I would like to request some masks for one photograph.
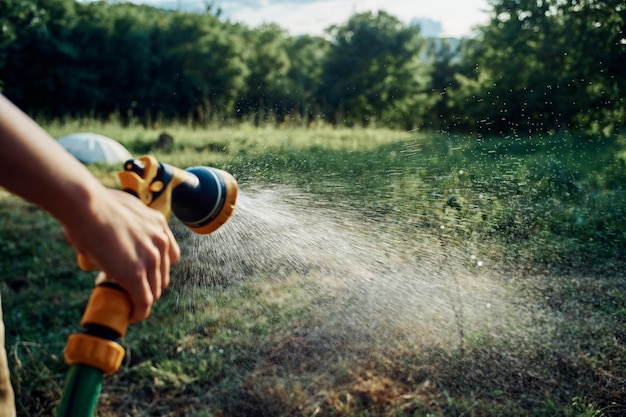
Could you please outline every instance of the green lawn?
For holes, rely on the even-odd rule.
[[[151,149],[162,130],[75,121],[45,126],[56,137],[76,131],[95,131],[118,139],[137,155],[152,152],[160,161],[178,166],[209,165],[230,171],[238,180],[241,192],[234,218],[211,236],[192,235],[174,218],[171,225],[183,249],[181,260],[172,267],[172,285],[147,321],[131,326],[123,343],[128,353],[120,372],[105,379],[98,416],[580,416],[623,415],[626,411],[626,299],[623,251],[626,243],[626,139],[574,135],[482,139],[450,135],[370,129],[292,128],[233,126],[201,130],[182,125],[168,127],[175,143],[169,151]],[[50,415],[61,394],[66,368],[61,355],[68,336],[79,329],[79,320],[93,284],[93,274],[79,271],[58,223],[35,208],[4,193],[0,198],[0,281],[10,359],[20,415]],[[108,185],[115,186],[118,167],[92,166],[91,170]]]

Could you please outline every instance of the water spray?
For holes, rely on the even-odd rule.
[[[100,272],[80,323],[83,328],[81,332],[69,336],[64,353],[65,360],[70,367],[66,380],[62,398],[57,409],[56,417],[89,417],[94,415],[102,384],[103,375],[110,375],[118,371],[126,351],[116,342],[125,336],[129,323],[131,304],[128,294],[115,282]],[[228,173],[211,167],[199,166],[183,169],[158,162],[153,156],[145,156],[127,161],[119,175],[121,189],[136,196],[146,205],[161,212],[169,219],[172,214],[196,234],[207,234],[213,232],[225,223],[233,213],[238,192],[237,181]],[[78,263],[82,270],[96,269],[93,262],[79,254]]]

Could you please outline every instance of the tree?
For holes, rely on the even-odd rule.
[[[107,117],[115,112],[124,120],[138,117],[147,121],[161,115],[174,118],[191,116],[201,121],[232,114],[235,101],[243,89],[246,70],[241,58],[242,44],[228,25],[209,13],[182,13],[128,3],[112,4],[105,2],[78,3],[72,0],[38,0],[34,1],[0,0],[6,2],[12,2],[8,28],[0,46],[0,80],[6,82],[5,93],[27,111],[54,117],[64,115]]]
[[[458,74],[471,72],[471,68],[467,71],[464,58],[468,55],[460,52],[467,49],[468,40],[437,38],[430,38],[427,53],[429,61],[431,62],[430,93],[434,102],[430,110],[424,116],[424,122],[427,127],[438,130],[448,131],[458,125],[453,112],[454,103],[449,92],[459,86]]]
[[[271,114],[280,121],[288,111],[287,107],[290,85],[288,75],[292,64],[287,53],[287,37],[285,31],[275,24],[266,24],[255,29],[243,31],[242,35],[246,46],[244,57],[245,62],[249,71],[246,81],[245,95],[239,99],[238,108],[242,115],[253,115],[255,123],[265,122]]]
[[[146,107],[145,91],[149,88],[151,59],[150,42],[150,29],[159,15],[157,10],[128,4],[111,5],[101,2],[87,4],[78,10],[80,19],[73,31],[74,44],[80,52],[76,64],[76,71],[82,70],[82,75],[78,80],[81,87],[76,97],[75,107],[77,112],[97,115],[105,117],[117,111],[124,121],[143,113]]]
[[[317,96],[318,90],[318,84],[322,74],[323,68],[321,63],[325,61],[330,45],[328,41],[322,37],[310,36],[300,36],[288,39],[287,52],[291,64],[288,72],[288,76],[290,84],[288,95],[287,110],[294,113],[299,116],[305,117],[309,122],[320,115],[321,111],[320,103]]]
[[[565,18],[564,25],[567,29],[568,42],[576,47],[568,51],[568,80],[572,85],[573,94],[572,101],[579,103],[579,107],[573,115],[573,124],[587,126],[597,129],[603,128],[612,130],[621,129],[626,121],[626,107],[624,99],[626,92],[626,4],[620,0],[577,0],[579,1],[558,2],[558,10]]]
[[[323,97],[327,118],[336,123],[367,125],[376,122],[412,129],[421,123],[421,116],[431,103],[425,92],[428,79],[428,67],[420,58],[426,41],[421,37],[417,26],[406,27],[396,18],[380,10],[377,14],[370,13],[356,14],[344,25],[331,27],[328,32],[332,39],[330,49],[321,80],[319,94]]]
[[[475,121],[473,128],[486,133],[549,131],[576,128],[590,128],[594,125],[607,126],[617,121],[623,122],[623,103],[625,70],[624,19],[625,7],[617,1],[565,0],[491,0],[492,11],[489,24],[482,28],[481,44],[472,57],[476,65],[474,77],[459,76],[459,87],[454,94],[467,119]]]
[[[0,0],[0,10],[2,10],[0,17],[0,90],[1,92],[4,82],[3,72],[7,72],[3,69],[7,64],[7,56],[12,43],[17,39],[20,33],[25,28],[36,28],[42,21],[41,17],[42,12],[33,1],[21,0]]]
[[[155,29],[153,33],[153,48],[152,52],[154,64],[151,69],[154,75],[154,82],[149,101],[154,104],[154,109],[158,109],[168,116],[192,116],[204,123],[211,118],[220,117],[232,114],[234,103],[243,90],[247,70],[241,56],[240,40],[232,35],[228,26],[220,22],[217,17],[209,14],[175,13],[163,29]]]
[[[53,113],[61,113],[69,109],[65,96],[59,94],[66,86],[77,51],[73,46],[71,40],[71,32],[76,22],[75,5],[73,0],[38,0],[36,1],[13,1],[6,5],[10,8],[8,29],[0,46],[0,79],[4,84],[4,93],[26,110],[47,109]]]

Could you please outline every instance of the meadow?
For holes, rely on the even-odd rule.
[[[170,224],[181,245],[182,259],[172,267],[172,284],[147,321],[132,326],[122,343],[128,354],[118,373],[105,379],[97,416],[614,416],[626,414],[626,279],[623,256],[626,238],[626,138],[565,133],[491,138],[380,129],[245,125],[194,127],[182,123],[156,128],[77,120],[45,124],[54,138],[78,131],[94,131],[117,139],[137,155],[153,153],[159,161],[179,166],[210,165],[233,173],[241,188],[238,206],[229,222],[210,236],[193,235],[173,217]],[[0,196],[0,282],[9,357],[20,416],[50,416],[61,394],[67,369],[62,354],[68,336],[79,329],[80,316],[93,286],[94,272],[81,272],[59,224],[38,209],[3,192]],[[117,187],[117,166],[92,165],[88,168],[108,186]],[[158,134],[165,130],[175,139],[170,149],[154,149]]]

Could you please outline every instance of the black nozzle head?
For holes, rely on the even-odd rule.
[[[233,213],[238,190],[236,180],[229,174],[221,170],[204,166],[197,166],[184,170],[191,174],[190,179],[173,188],[171,205],[173,214],[194,232],[202,234],[209,234],[224,224]]]

